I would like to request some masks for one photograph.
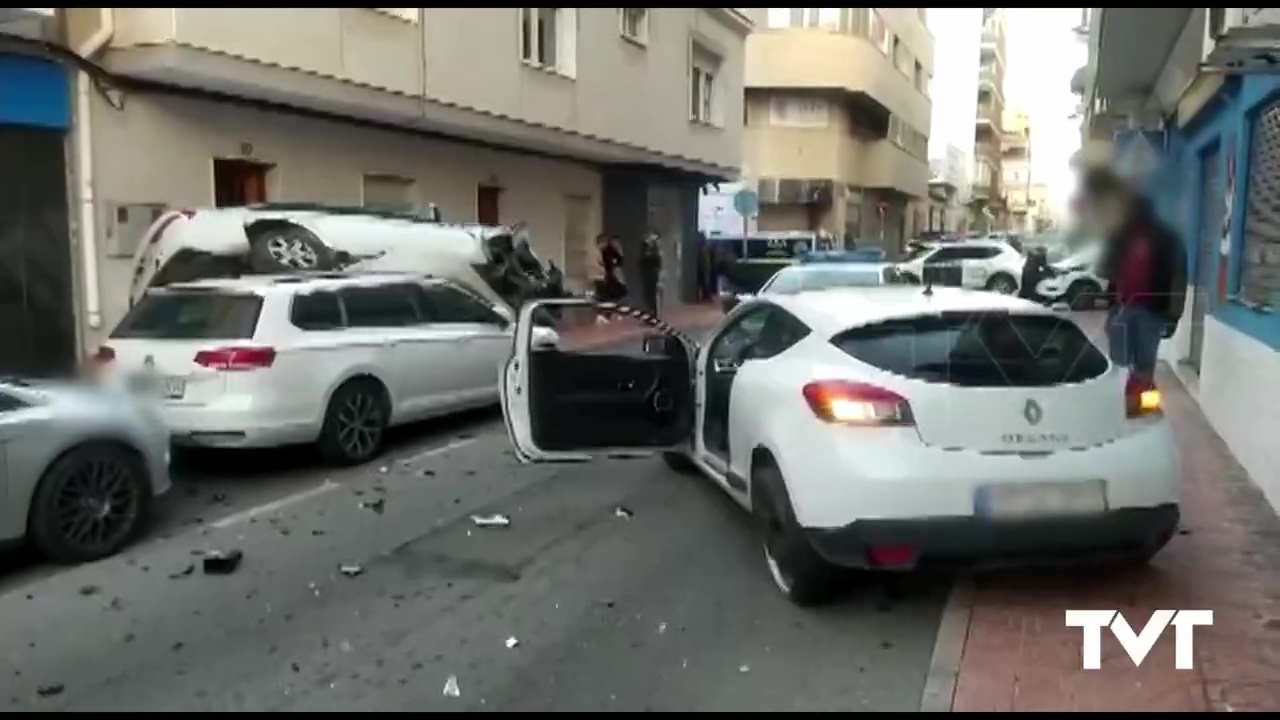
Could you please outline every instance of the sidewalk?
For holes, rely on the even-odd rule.
[[[1168,415],[1180,442],[1184,477],[1182,530],[1147,569],[1088,575],[1003,574],[981,575],[957,588],[943,621],[931,675],[945,676],[926,696],[926,710],[943,710],[965,711],[1280,711],[1280,522],[1207,423],[1195,403],[1169,369],[1162,366],[1159,377]],[[1213,609],[1215,625],[1195,630],[1195,670],[1174,669],[1174,632],[1165,633],[1139,669],[1107,630],[1102,633],[1102,670],[1081,671],[1081,630],[1063,625],[1066,609],[1119,609],[1137,630],[1156,609]]]
[[[647,332],[652,332],[635,320],[620,320],[615,322],[603,324],[590,323],[577,325],[561,331],[560,346],[565,349],[582,349],[639,337]],[[709,327],[719,320],[723,314],[719,306],[714,303],[676,305],[667,309],[661,319],[678,329],[694,331]]]

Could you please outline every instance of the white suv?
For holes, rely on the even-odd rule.
[[[1018,292],[1025,258],[1015,247],[1002,240],[971,240],[958,243],[945,243],[921,246],[897,266],[899,273],[909,281],[936,285],[988,290],[1005,294],[1012,294]]]
[[[264,447],[317,441],[325,457],[336,464],[357,464],[380,452],[386,427],[498,402],[498,371],[511,353],[513,324],[509,313],[452,283],[404,273],[325,274],[209,279],[151,289],[124,317],[96,356],[101,380],[158,398],[162,414],[177,444],[223,447]],[[555,343],[554,331],[539,327],[540,341]]]

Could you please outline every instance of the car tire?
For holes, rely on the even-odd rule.
[[[1006,273],[998,273],[989,279],[986,285],[986,290],[1006,295],[1011,295],[1017,292],[1018,286],[1016,279]]]
[[[264,273],[332,270],[334,266],[335,253],[309,231],[297,225],[279,222],[268,222],[251,226],[248,230],[250,246],[250,265],[255,272]]]
[[[335,391],[329,401],[318,443],[321,454],[328,463],[339,466],[359,465],[376,457],[383,448],[390,411],[387,393],[381,383],[370,377],[350,379]]]
[[[829,601],[836,595],[838,570],[821,557],[807,540],[795,517],[781,472],[774,465],[770,464],[753,471],[752,507],[761,535],[762,550],[768,571],[776,586],[793,604],[803,607],[817,606]]]
[[[1080,280],[1071,284],[1063,297],[1072,311],[1081,311],[1094,309],[1098,305],[1101,294],[1101,288],[1095,283],[1085,280]]]
[[[132,450],[113,443],[96,442],[78,446],[60,456],[44,473],[33,496],[28,516],[28,537],[38,550],[49,559],[59,564],[76,564],[96,561],[116,554],[136,538],[145,528],[150,516],[152,491],[146,463]],[[84,535],[97,528],[104,534],[100,539],[71,537],[76,529]]]
[[[662,453],[663,460],[670,469],[678,473],[686,475],[698,475],[700,472],[689,456],[683,452],[671,451],[667,451]]]

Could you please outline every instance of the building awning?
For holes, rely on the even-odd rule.
[[[1144,96],[1150,93],[1174,45],[1185,29],[1193,13],[1193,8],[1101,8],[1099,15],[1100,26],[1095,76],[1096,91],[1100,96],[1114,100],[1130,96]]]

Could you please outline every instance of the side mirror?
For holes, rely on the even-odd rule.
[[[659,334],[648,334],[643,339],[643,351],[645,355],[652,356],[666,357],[676,355],[679,351],[680,341],[672,336],[658,333]]]
[[[534,326],[531,332],[531,350],[549,350],[558,348],[559,335],[555,330],[546,327]]]

